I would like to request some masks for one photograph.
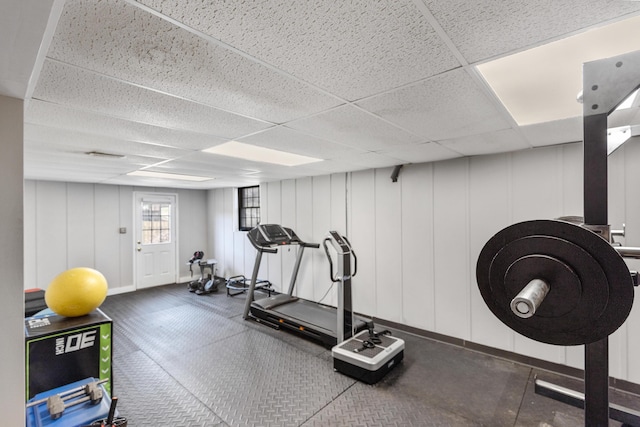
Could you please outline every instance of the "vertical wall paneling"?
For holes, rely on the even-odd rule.
[[[121,246],[121,234],[119,233],[120,223],[120,213],[119,209],[120,199],[119,188],[115,186],[99,185],[93,185],[95,213],[91,218],[92,223],[91,236],[95,235],[95,268],[103,274],[107,280],[110,290],[133,283],[122,282],[120,263],[120,257],[113,254],[119,254]],[[129,237],[134,230],[128,228]],[[129,263],[133,263],[133,259],[129,259]],[[130,195],[129,199],[133,199]]]
[[[562,158],[562,166],[561,168],[563,188],[562,195],[562,216],[576,215],[583,216],[583,170],[582,153],[583,149],[582,144],[574,143],[561,146]]]
[[[376,262],[375,258],[376,252],[375,219],[375,178],[373,170],[351,172],[350,185],[348,199],[350,203],[349,226],[349,231],[351,242],[358,254],[358,275],[352,279],[353,293],[353,305],[356,312],[372,316],[377,316],[376,310]]]
[[[512,209],[514,222],[536,219],[551,219],[560,216],[563,208],[562,197],[562,186],[557,184],[562,182],[561,168],[564,164],[561,147],[546,147],[542,149],[535,149],[512,154],[513,167],[511,180],[513,185],[512,196]],[[565,351],[563,347],[549,345],[537,342],[516,334],[515,339],[515,352],[525,354],[559,363],[565,363]]]
[[[36,225],[37,231],[35,256],[37,260],[37,269],[38,287],[45,289],[53,278],[60,273],[68,269],[67,256],[67,221],[66,184],[58,182],[37,182],[36,187]]]
[[[236,241],[235,236],[237,230],[236,221],[234,217],[235,213],[235,209],[234,202],[236,198],[234,195],[234,189],[226,188],[222,190],[222,201],[224,208],[224,233],[225,245],[224,249],[226,262],[225,266],[225,270],[228,270],[230,276],[241,274],[245,274],[243,270],[243,261],[239,264],[236,265],[236,255],[234,250]]]
[[[312,178],[312,184],[313,188],[312,192],[313,198],[311,202],[313,213],[312,236],[312,242],[317,243],[321,245],[323,241],[332,227],[331,220],[332,214],[331,179],[331,175],[326,175]],[[310,249],[308,255],[312,259],[313,271],[313,275],[311,284],[313,291],[311,298],[315,301],[320,301],[325,304],[336,306],[337,302],[336,294],[337,288],[330,279],[330,268],[322,245],[319,249]],[[341,234],[345,231],[339,231]],[[330,248],[330,253],[333,253]]]
[[[376,315],[381,318],[398,322],[402,321],[403,299],[402,238],[402,208],[401,189],[402,173],[397,182],[393,183],[390,177],[393,167],[375,170],[375,217],[376,253],[375,257],[376,291]]]
[[[640,179],[640,170],[638,166],[640,159],[640,146],[638,137],[634,137],[625,143],[621,148],[624,154],[625,184],[625,219],[626,229],[624,242],[628,246],[640,247],[640,200],[638,186]],[[640,358],[640,340],[636,337],[640,336],[640,291],[636,288],[634,305],[625,325],[625,338],[627,345],[627,363],[626,370],[627,374],[625,378],[636,383],[640,383],[640,366],[637,362]],[[640,271],[640,260],[626,260],[631,270]]]
[[[397,184],[401,185],[401,205],[402,275],[397,277],[402,279],[402,295],[403,317],[401,323],[405,323],[427,330],[435,330],[434,266],[433,229],[433,164],[417,164],[404,166]]]
[[[282,207],[281,182],[269,182],[266,186],[264,194],[261,187],[261,201],[267,198],[266,213],[266,220],[262,223],[270,223],[281,224],[282,220]],[[282,291],[283,285],[287,280],[283,280],[282,259],[281,251],[277,254],[266,254],[263,258],[262,263],[267,265],[269,275],[264,277],[272,282],[273,288]],[[261,212],[265,211],[261,207]]]
[[[134,208],[133,203],[133,187],[127,186],[118,186],[119,201],[118,205],[119,213],[119,218],[118,227],[125,227],[126,234],[120,234],[120,273],[118,286],[134,288],[134,273],[133,269],[134,251],[135,245],[133,233],[134,228],[133,217]]]
[[[345,235],[349,238],[349,231],[347,228],[347,174],[343,173],[330,175],[330,198],[329,202],[331,206],[331,213],[330,228],[337,231],[341,234]]]
[[[470,287],[471,279],[469,271],[468,212],[468,179],[469,159],[459,159],[434,164],[434,246],[435,286],[436,332],[465,339],[470,339],[469,309],[470,305]]]
[[[293,229],[294,232],[301,233],[297,226],[296,209],[296,180],[286,180],[281,182],[281,225]],[[280,283],[282,292],[287,292],[290,282],[291,276],[294,266],[298,247],[287,246],[286,248],[280,248],[278,252],[281,260],[281,276]],[[304,241],[306,237],[303,229],[301,237]],[[294,295],[298,295],[298,289],[294,289]]]
[[[470,258],[469,267],[469,275],[471,279],[471,311],[470,315],[471,333],[471,340],[481,344],[513,351],[514,332],[495,317],[488,308],[479,291],[476,278],[476,264],[480,252],[488,240],[499,231],[510,225],[509,204],[509,156],[484,156],[471,159],[469,173],[469,220],[470,224],[469,239]]]
[[[212,252],[218,261],[218,273],[226,277],[230,277],[230,267],[231,261],[225,248],[227,240],[225,237],[226,233],[225,222],[225,218],[224,191],[218,189],[209,191],[209,197],[210,201],[209,206],[213,208],[209,212],[209,222],[213,221],[213,227],[209,227],[209,234],[213,236],[213,243]]]
[[[90,184],[74,183],[67,183],[67,263],[69,268],[78,267],[93,267],[95,262],[95,247],[97,242],[94,242],[94,226],[95,228],[94,220],[95,216],[94,209],[94,185]]]
[[[216,258],[215,253],[208,249],[208,227],[207,196],[205,191],[182,190],[178,190],[176,198],[178,219],[178,242],[178,251],[179,255],[178,264],[181,281],[187,281],[190,275],[187,261],[192,255],[195,250],[203,250],[207,259]]]
[[[312,178],[302,178],[296,180],[295,212],[296,216],[296,224],[295,231],[304,242],[317,243],[313,234],[313,220],[315,213],[313,207],[313,193]],[[313,265],[320,250],[312,248],[306,248],[304,254],[300,267],[296,285],[297,291],[297,295],[305,299],[314,300],[313,271]]]
[[[613,229],[621,228],[625,220],[626,205],[625,176],[625,145],[608,156],[608,221]],[[626,339],[627,325],[623,324],[617,331],[610,336],[609,343],[609,353],[610,375],[619,378],[627,377],[627,343]]]

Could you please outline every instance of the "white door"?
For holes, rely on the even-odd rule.
[[[176,194],[141,193],[134,191],[135,221],[135,243],[136,289],[174,283],[176,282],[177,263],[176,252]]]

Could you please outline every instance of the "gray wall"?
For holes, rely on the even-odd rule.
[[[3,425],[19,426],[25,425],[24,394],[17,391],[25,389],[24,315],[23,272],[21,266],[23,262],[23,115],[24,104],[22,100],[0,96],[0,201],[0,243],[0,271],[2,279],[0,286],[1,297],[0,302],[0,379],[2,384],[0,388],[0,410]]]
[[[177,193],[178,236],[178,262],[181,280],[189,280],[189,271],[186,262],[197,249],[207,251],[207,192],[202,190],[187,190],[41,181],[26,181],[24,194],[25,216],[24,220],[25,262],[25,288],[39,288],[46,289],[51,280],[59,273],[73,267],[83,266],[95,268],[104,274],[108,281],[110,294],[134,290],[134,276],[133,191],[169,193]],[[119,234],[119,227],[126,227],[127,234]]]
[[[489,238],[504,227],[519,221],[582,214],[582,144],[572,144],[498,155],[467,158],[429,164],[408,165],[403,168],[397,184],[390,181],[390,168],[261,184],[262,222],[280,223],[294,229],[303,240],[320,242],[331,228],[349,236],[358,256],[359,271],[354,281],[355,308],[358,312],[485,345],[576,367],[583,368],[583,347],[561,347],[542,344],[520,336],[502,324],[490,313],[478,291],[475,278],[475,265],[479,252]],[[250,276],[256,253],[235,222],[235,189],[210,190],[208,200],[212,249],[227,277],[236,274]],[[616,228],[627,224],[627,244],[640,246],[640,202],[635,185],[638,173],[635,166],[640,161],[640,146],[633,139],[610,157],[610,223]],[[610,339],[611,376],[640,383],[640,369],[634,361],[640,356],[640,344],[630,338],[640,332],[640,309],[635,307],[629,319]],[[329,289],[328,265],[321,251],[310,250],[300,270],[297,296],[317,300]],[[279,255],[264,255],[259,277],[271,280],[278,289],[287,288],[294,257],[294,251],[281,250]],[[331,292],[324,302],[335,304],[335,295]]]

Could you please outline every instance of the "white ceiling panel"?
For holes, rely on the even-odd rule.
[[[243,175],[255,173],[256,169],[240,168],[236,167],[224,161],[226,159],[219,159],[215,162],[205,153],[193,153],[179,159],[166,162],[156,166],[150,170],[190,175],[215,177]]]
[[[25,122],[56,128],[72,130],[84,133],[149,144],[154,144],[190,150],[199,150],[211,147],[227,141],[229,139],[183,130],[173,129],[136,122],[79,109],[36,100],[31,100],[28,104],[25,114]]]
[[[154,158],[155,162],[184,156],[192,151],[163,146],[140,143],[102,136],[92,135],[71,130],[35,125],[27,123],[24,128],[25,148],[30,149],[36,147],[71,153],[83,153],[95,151],[118,155],[146,157]]]
[[[61,9],[61,0],[2,0],[0,4],[0,95],[23,99],[30,95],[31,86],[35,83],[39,69],[39,63],[42,59],[47,46],[51,40]]]
[[[286,126],[309,134],[316,135],[320,138],[333,142],[362,150],[374,151],[395,146],[421,142],[421,138],[388,123],[351,105],[345,105],[323,113],[307,118],[290,122]]]
[[[271,124],[220,110],[116,80],[91,72],[50,60],[46,60],[41,75],[41,80],[34,92],[34,98],[67,106],[71,105],[97,113],[157,126],[194,131],[220,137],[234,138],[258,131],[271,126]]]
[[[383,154],[400,160],[395,164],[411,163],[432,162],[461,157],[463,156],[455,151],[453,151],[436,143],[424,143],[413,146],[403,147],[398,149],[385,151],[381,154]]]
[[[524,138],[515,131],[510,129],[493,132],[439,141],[441,145],[465,156],[483,155],[493,153],[516,151],[533,147]]]
[[[457,67],[459,63],[414,3],[409,0],[387,1],[354,0],[350,1],[316,0],[309,1],[287,0],[234,1],[232,6],[225,0],[170,2],[159,0],[137,0],[157,11],[295,76],[348,100],[355,100]]]
[[[116,158],[88,155],[81,152],[64,152],[46,147],[41,143],[27,141],[26,148],[24,154],[25,162],[37,161],[38,162],[51,162],[50,170],[56,169],[62,171],[77,170],[90,171],[94,169],[116,174],[130,172],[156,163],[161,160],[150,157],[142,156],[127,156],[123,158]]]
[[[359,106],[423,137],[428,140],[434,141],[490,132],[509,128],[510,124],[466,71],[462,69],[457,69],[410,86],[393,91],[358,102]]]
[[[134,83],[222,109],[272,122],[282,122],[301,117],[338,105],[340,101],[296,80],[212,43],[169,22],[122,1],[67,0],[55,37],[48,54],[51,58]]]
[[[372,152],[368,152],[363,154],[355,154],[342,157],[343,158],[333,160],[334,163],[343,164],[353,170],[380,168],[393,166],[404,163],[406,162],[402,160],[389,155]]]
[[[283,151],[296,154],[308,156],[321,159],[339,158],[346,155],[360,153],[365,151],[343,145],[334,143],[304,133],[299,131],[281,126],[277,126],[244,138],[238,139],[241,142]]]
[[[522,133],[531,145],[536,146],[542,146],[582,141],[583,139],[583,121],[581,116],[567,119],[519,127]]]
[[[143,0],[7,0],[0,5],[0,94],[14,93],[25,98],[25,168],[28,178],[174,188],[217,188],[420,162],[430,162],[582,140],[581,117],[520,127],[477,69],[478,65],[598,27],[640,15],[640,2],[620,0],[579,0],[516,2],[509,0],[346,0],[187,0],[181,1]],[[201,152],[231,140],[325,160],[295,167],[282,166]],[[201,182],[126,176],[126,172],[143,169],[216,178]],[[631,125],[633,135],[640,134],[640,99],[631,110],[613,113],[609,120],[611,126]],[[88,158],[84,153],[90,150],[125,155],[123,159]],[[542,61],[548,69],[556,62]]]
[[[591,0],[564,0],[560,1],[538,0],[525,1],[489,0],[471,1],[465,0],[415,0],[423,1],[457,48],[469,63],[473,63],[514,51],[523,50],[604,22],[640,12],[640,3],[631,1]]]

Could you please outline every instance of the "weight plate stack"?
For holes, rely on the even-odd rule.
[[[628,316],[633,304],[634,290],[631,275],[625,261],[608,242],[596,234],[577,224],[556,220],[533,220],[512,225],[499,232],[486,243],[479,256],[476,271],[478,285],[482,296],[489,309],[505,324],[520,334],[540,342],[559,345],[580,345],[596,342],[608,336],[620,327]],[[549,291],[533,316],[526,318],[516,315],[511,308],[511,302],[529,282],[536,279],[542,280],[549,285]]]

